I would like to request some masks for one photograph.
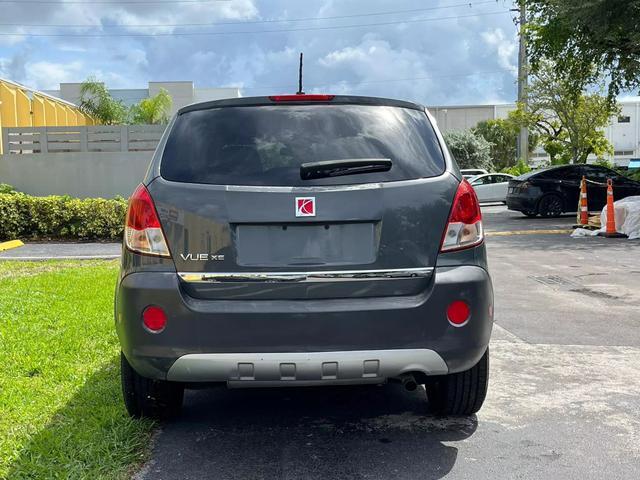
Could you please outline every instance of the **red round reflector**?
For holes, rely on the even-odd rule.
[[[461,326],[466,323],[469,319],[470,315],[470,309],[467,303],[463,301],[459,300],[453,302],[448,306],[447,311],[447,317],[450,323],[455,326]]]
[[[166,325],[167,319],[166,313],[160,307],[154,306],[148,306],[143,312],[142,317],[144,326],[149,330],[155,333],[157,333],[164,329]]]

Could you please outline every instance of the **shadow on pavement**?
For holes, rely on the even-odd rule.
[[[184,411],[180,418],[164,426],[154,448],[153,460],[138,478],[149,479],[274,479],[279,478],[304,479],[370,479],[409,478],[440,479],[454,467],[457,457],[457,447],[445,443],[463,440],[471,436],[477,428],[477,418],[438,418],[426,415],[425,391],[420,388],[415,392],[406,392],[399,384],[382,386],[248,390],[228,390],[224,387],[187,392]]]

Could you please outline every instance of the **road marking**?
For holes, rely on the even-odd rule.
[[[570,234],[574,230],[566,229],[548,229],[544,230],[527,230],[505,231],[489,231],[485,232],[485,236],[500,236],[523,235],[551,234]]]
[[[20,247],[24,245],[22,241],[18,240],[10,240],[12,241],[8,241],[0,243],[0,252],[5,251],[11,249]]]

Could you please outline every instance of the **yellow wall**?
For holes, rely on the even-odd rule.
[[[0,155],[2,151],[2,142],[1,127],[61,126],[94,125],[96,120],[82,113],[76,106],[43,95],[13,83],[0,80]]]
[[[46,122],[45,99],[35,94],[32,99],[32,110],[33,114],[32,123],[35,127],[41,126],[45,126]]]
[[[0,114],[2,117],[2,126],[7,127],[17,127],[17,122],[16,95],[16,91],[4,83],[0,83]]]
[[[69,126],[77,126],[78,124],[77,120],[77,116],[74,109],[70,108],[69,106],[65,106],[65,109],[67,113],[67,122]]]
[[[16,90],[16,104],[17,126],[22,127],[32,127],[32,111],[31,100],[25,91],[21,90]]]
[[[44,125],[51,125],[58,126],[57,111],[56,106],[54,102],[47,98],[44,102],[45,102],[46,122],[48,122]]]
[[[55,103],[55,107],[57,114],[57,126],[67,126],[68,124],[67,115],[67,111],[65,107],[65,105],[59,103]]]

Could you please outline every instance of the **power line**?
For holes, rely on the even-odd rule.
[[[290,32],[332,30],[393,25],[415,23],[422,23],[474,17],[496,15],[510,13],[507,9],[501,11],[433,18],[423,19],[415,19],[398,21],[336,26],[311,27],[288,29],[264,30],[220,32],[171,32],[149,33],[83,33],[77,34],[57,33],[45,34],[14,32],[1,32],[0,36],[52,37],[82,38],[105,37],[147,37],[170,36],[212,36],[246,34],[281,33]]]
[[[265,24],[270,23],[289,23],[307,21],[330,20],[365,17],[380,16],[424,12],[450,8],[465,7],[473,8],[472,7],[491,3],[495,3],[495,0],[487,0],[473,3],[469,2],[425,8],[392,11],[374,12],[359,14],[318,17],[309,17],[286,19],[277,19],[255,20],[227,22],[189,23],[179,24],[124,24],[114,25],[92,24],[30,24],[8,23],[0,23],[0,26],[50,27],[53,28],[79,28],[92,27],[111,28],[170,27],[214,26],[229,25]]]
[[[25,5],[26,4],[36,5],[45,4],[54,4],[58,6],[68,4],[82,5],[111,4],[145,5],[158,4],[197,4],[229,2],[233,0],[150,0],[146,1],[124,0],[98,0],[86,1],[72,0],[66,1],[44,0],[31,0],[27,1],[23,0],[0,0],[0,3],[19,4]]]
[[[474,72],[454,74],[434,75],[395,79],[374,80],[366,81],[340,81],[324,83],[320,84],[321,83],[307,85],[307,87],[315,88],[324,87],[337,84],[356,85],[356,86],[370,84],[390,83],[412,81],[429,80],[439,78],[445,78],[466,77],[480,75],[503,74],[511,72],[513,71],[510,69],[503,69],[499,70],[479,72]],[[245,90],[274,89],[283,89],[290,88],[293,84],[288,85],[249,87],[229,87],[232,88],[239,88]]]

